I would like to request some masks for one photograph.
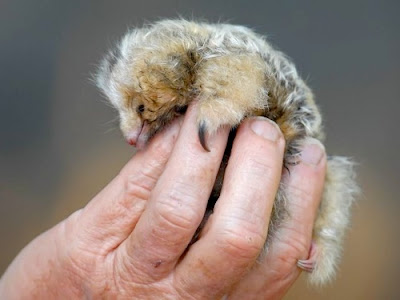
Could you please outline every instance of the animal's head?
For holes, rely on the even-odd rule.
[[[102,91],[119,113],[121,130],[128,143],[141,149],[150,138],[167,124],[177,115],[184,113],[188,103],[193,97],[193,91],[189,90],[193,79],[192,68],[194,64],[192,54],[183,51],[183,45],[176,45],[172,47],[169,43],[154,45],[151,35],[145,35],[140,29],[131,32],[126,35],[116,49],[110,52],[102,61],[96,77],[97,84]]]

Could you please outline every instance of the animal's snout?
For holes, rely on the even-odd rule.
[[[133,138],[126,138],[127,143],[133,146],[136,146],[136,140]]]

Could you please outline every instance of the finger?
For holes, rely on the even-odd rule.
[[[210,152],[205,151],[198,140],[196,122],[196,106],[191,106],[187,113],[174,149],[165,169],[152,193],[147,206],[134,231],[124,245],[125,246],[120,255],[120,260],[123,265],[134,272],[141,272],[142,283],[157,280],[170,273],[178,260],[187,247],[203,217],[207,202],[213,186],[224,151],[229,131],[229,128],[223,128],[207,139]]]
[[[144,209],[151,192],[164,169],[174,145],[179,132],[182,120],[175,120],[172,124],[153,138],[145,149],[137,152],[131,160],[127,163],[118,176],[99,193],[78,215],[79,220],[78,225],[84,239],[91,242],[93,247],[99,254],[104,253],[108,253],[111,249],[115,249],[132,231]]]
[[[307,258],[310,250],[313,226],[321,199],[324,181],[326,165],[326,155],[323,147],[316,139],[310,139],[306,141],[302,151],[301,161],[298,165],[289,167],[289,172],[285,172],[282,180],[288,200],[288,211],[289,219],[283,223],[272,241],[269,249],[266,255],[240,282],[230,293],[229,299],[256,299],[263,298],[267,299],[274,298],[280,299],[294,282],[302,271],[296,266],[297,260]]]
[[[196,298],[208,297],[213,298],[219,296],[241,277],[255,261],[264,245],[267,233],[270,214],[281,176],[284,147],[284,139],[276,124],[264,118],[253,118],[245,121],[239,128],[233,146],[231,156],[229,160],[220,197],[215,207],[213,215],[208,222],[206,231],[202,236],[189,250],[182,262],[178,267],[176,278]]]

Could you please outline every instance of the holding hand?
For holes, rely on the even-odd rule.
[[[266,118],[253,118],[245,120],[237,132],[219,200],[199,239],[188,250],[187,247],[202,219],[226,145],[229,129],[223,128],[206,139],[210,152],[205,152],[198,140],[195,111],[196,107],[191,106],[184,119],[177,119],[131,159],[116,178],[97,195],[89,204],[34,240],[17,257],[0,280],[0,295],[5,299],[76,299],[80,298],[175,299],[215,299],[226,295],[230,299],[266,299],[282,297],[301,272],[296,265],[298,259],[308,259],[313,225],[323,188],[326,160],[323,148],[317,141],[311,140],[304,146],[301,163],[290,168],[290,174],[285,171],[282,180],[288,187],[288,209],[290,215],[272,241],[268,253],[258,260],[267,235],[270,213],[281,178],[285,142],[277,126]]]

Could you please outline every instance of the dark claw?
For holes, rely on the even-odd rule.
[[[206,150],[207,152],[211,152],[210,151],[206,143],[206,137],[205,139],[206,131],[206,127],[204,123],[203,122],[199,124],[198,134],[200,142],[204,150]]]
[[[290,156],[288,159],[284,159],[283,166],[288,172],[290,176],[291,173],[289,167],[291,166],[295,166],[299,164],[300,162],[300,160],[294,156]]]
[[[283,165],[284,169],[286,169],[290,177],[291,173],[290,170],[286,161],[284,161]]]

